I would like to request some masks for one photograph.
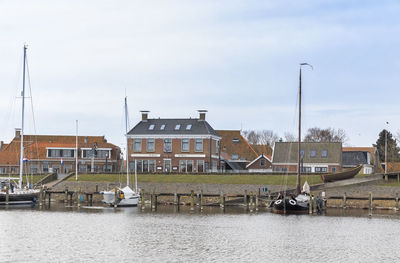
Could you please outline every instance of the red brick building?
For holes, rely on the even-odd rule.
[[[129,166],[131,171],[134,171],[136,161],[136,168],[138,173],[171,173],[169,172],[189,173],[216,172],[218,169],[220,137],[205,119],[206,111],[200,111],[200,118],[178,119],[148,119],[148,112],[142,112],[142,119],[128,134]]]
[[[67,173],[75,170],[76,154],[76,136],[42,135],[24,135],[24,156],[27,160],[24,170],[28,173],[36,174],[53,172],[62,173]],[[78,171],[82,173],[99,172],[119,172],[121,168],[120,148],[114,144],[108,143],[104,136],[78,136]],[[8,144],[0,143],[0,174],[19,174],[20,147],[21,141],[20,130],[17,129],[13,140]],[[95,155],[91,154],[95,148]]]

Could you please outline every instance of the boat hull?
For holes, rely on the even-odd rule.
[[[292,198],[288,197],[284,197],[284,198],[276,200],[274,202],[272,205],[272,210],[274,213],[281,214],[307,214],[309,211],[309,203],[307,202],[299,202],[296,200]]]
[[[350,179],[352,178],[359,173],[362,168],[362,165],[360,165],[356,167],[342,172],[329,174],[322,174],[320,175],[322,180],[324,183],[337,181],[342,180]]]
[[[117,198],[117,206],[120,207],[129,207],[136,206],[138,205],[140,196],[135,194],[136,195],[124,196],[124,198]],[[115,202],[115,192],[113,191],[104,191],[103,193],[102,191],[103,198],[102,202],[105,204],[112,206],[114,206]]]

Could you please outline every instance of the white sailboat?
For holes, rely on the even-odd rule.
[[[118,207],[129,206],[137,206],[139,201],[140,195],[136,193],[138,193],[137,183],[136,164],[135,167],[135,191],[130,188],[129,183],[129,163],[128,132],[128,125],[127,104],[127,97],[125,97],[125,112],[126,144],[126,158],[127,162],[126,167],[126,174],[127,180],[125,188],[120,188],[116,187],[113,191],[104,191],[100,193],[104,196],[102,202],[111,206],[115,206],[115,203]]]
[[[24,119],[25,97],[25,81],[26,59],[26,52],[28,46],[24,45],[24,52],[23,75],[23,87],[21,95],[22,95],[22,114],[21,133],[20,154],[20,158],[19,178],[10,178],[4,177],[0,179],[6,181],[6,188],[0,189],[0,206],[9,205],[35,205],[37,201],[40,191],[36,189],[29,189],[28,185],[25,189],[22,184],[23,180],[23,174],[24,152]],[[11,179],[18,180],[18,185],[15,187]]]

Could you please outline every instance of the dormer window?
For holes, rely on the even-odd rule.
[[[186,127],[186,130],[191,130],[192,126],[192,124],[188,124]]]
[[[151,124],[148,129],[150,130],[154,130],[155,125],[153,124]]]
[[[181,126],[182,125],[178,124],[175,126],[175,130],[179,130]]]
[[[327,158],[327,150],[322,150],[321,157],[323,158]]]
[[[165,124],[162,124],[160,128],[160,130],[165,130]]]
[[[310,152],[310,156],[311,158],[315,158],[316,156],[316,150],[311,150]]]

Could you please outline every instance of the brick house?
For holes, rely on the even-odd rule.
[[[134,171],[136,162],[136,168],[138,173],[152,173],[156,172],[160,173],[164,172],[189,173],[216,172],[218,168],[220,137],[205,119],[206,115],[206,111],[199,111],[200,115],[199,118],[177,119],[149,119],[147,111],[142,111],[142,120],[132,129],[128,132],[129,166],[130,170]]]
[[[62,173],[67,173],[75,170],[76,148],[76,136],[42,135],[24,135],[24,157],[28,160],[24,169],[29,173],[36,174],[53,172]],[[119,172],[121,168],[120,148],[114,144],[108,143],[104,136],[78,136],[78,169],[80,173],[97,172]],[[20,130],[16,129],[15,138],[8,144],[1,143],[0,152],[0,174],[19,174],[20,147],[21,141]],[[95,155],[92,157],[92,149],[95,148]]]
[[[375,157],[377,153],[377,149],[374,147],[342,147],[342,160],[343,168],[350,168],[355,167],[361,164],[363,165],[363,169],[362,169],[361,173],[366,174],[372,174],[376,170],[377,172],[380,164],[375,163],[376,158]]]
[[[316,173],[337,172],[342,170],[342,144],[339,142],[301,142],[301,151],[302,161],[301,159],[302,172],[309,173]],[[297,172],[298,152],[298,142],[276,142],[275,145],[272,158],[272,167],[274,172]]]

